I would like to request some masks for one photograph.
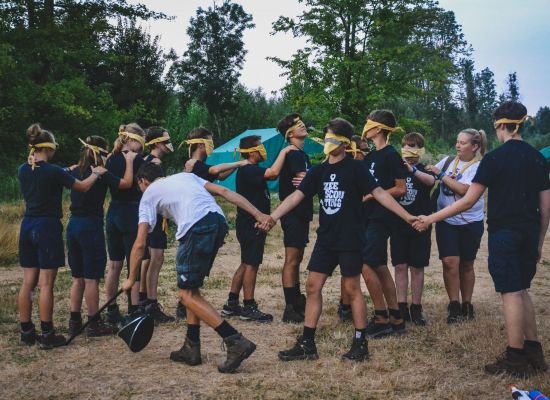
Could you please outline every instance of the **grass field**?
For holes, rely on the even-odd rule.
[[[506,377],[494,377],[483,374],[483,364],[490,362],[504,349],[505,341],[499,296],[494,292],[487,270],[486,236],[483,240],[476,264],[477,280],[473,300],[477,315],[476,321],[450,326],[445,323],[447,301],[435,244],[432,249],[431,265],[426,271],[424,306],[430,323],[426,328],[412,327],[404,337],[369,341],[371,358],[369,362],[353,365],[340,361],[341,354],[348,350],[353,329],[351,325],[339,323],[336,313],[339,296],[339,275],[330,278],[324,292],[324,306],[317,337],[320,360],[313,362],[284,363],[277,360],[277,351],[290,347],[301,332],[301,326],[282,324],[281,319],[284,306],[280,274],[284,253],[281,230],[277,227],[268,237],[264,262],[260,270],[256,298],[263,310],[274,314],[274,323],[266,325],[230,320],[240,331],[257,343],[259,349],[232,375],[218,374],[216,366],[224,357],[220,338],[205,325],[201,330],[203,366],[191,367],[171,362],[168,357],[170,352],[181,347],[185,332],[185,322],[178,322],[156,328],[151,342],[141,353],[131,353],[119,337],[93,339],[77,338],[71,346],[47,351],[20,346],[16,299],[22,274],[12,256],[0,257],[0,390],[2,399],[185,399],[189,398],[220,399],[333,399],[511,399],[508,386],[513,384],[526,389],[538,388],[546,394],[550,393],[550,372],[524,381]],[[235,234],[232,230],[219,254],[203,293],[220,310],[227,295],[232,274],[240,260]],[[546,240],[543,259],[531,291],[538,315],[539,333],[548,357],[550,353],[550,243]],[[161,273],[159,297],[167,312],[174,314],[176,303],[174,263],[175,246],[171,244]],[[70,277],[68,267],[59,271],[56,287],[55,324],[62,333],[67,330]],[[2,209],[2,230],[18,229],[21,208],[11,205]],[[312,246],[306,250],[306,261]],[[300,275],[304,284],[306,272]],[[38,322],[35,306],[34,321]],[[312,225],[311,240],[315,237]],[[366,298],[371,313],[370,300]]]

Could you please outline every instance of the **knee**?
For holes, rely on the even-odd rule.
[[[306,292],[307,296],[314,296],[320,293],[320,286],[315,283],[311,282],[308,281],[306,284]]]
[[[182,303],[186,306],[188,305],[188,304],[192,299],[195,294],[195,290],[191,289],[181,289],[180,292],[180,298]]]

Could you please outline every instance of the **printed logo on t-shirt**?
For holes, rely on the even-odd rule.
[[[402,197],[399,201],[400,205],[407,206],[411,204],[415,201],[418,191],[418,190],[414,188],[412,177],[407,177],[406,180],[406,188],[407,190],[405,196]]]
[[[331,182],[323,182],[324,194],[323,199],[320,200],[320,204],[322,208],[327,215],[331,215],[335,214],[340,210],[345,193],[345,192],[339,190],[339,183],[336,179],[336,174],[332,173],[329,177]]]
[[[375,162],[372,162],[370,167],[369,170],[371,174],[374,178],[377,183],[378,181],[378,180],[376,176],[375,175]]]

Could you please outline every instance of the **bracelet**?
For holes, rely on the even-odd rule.
[[[412,166],[412,174],[415,174],[418,170],[416,166]]]
[[[443,172],[439,172],[441,173],[437,176],[438,180],[439,180],[441,181],[445,175],[445,173]]]

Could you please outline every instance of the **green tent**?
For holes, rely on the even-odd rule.
[[[274,128],[260,129],[247,130],[215,149],[211,155],[207,158],[206,162],[211,165],[233,162],[239,160],[239,153],[234,152],[239,146],[240,139],[247,136],[254,135],[260,136],[263,143],[267,151],[268,159],[260,164],[262,167],[268,167],[272,165],[279,153],[281,149],[285,147],[286,143],[282,135]],[[305,152],[310,156],[318,153],[322,153],[323,149],[322,145],[306,137]],[[236,190],[236,173],[234,172],[225,181],[215,181],[215,183],[222,185],[232,190]],[[274,192],[278,191],[278,179],[268,183],[270,191]]]

